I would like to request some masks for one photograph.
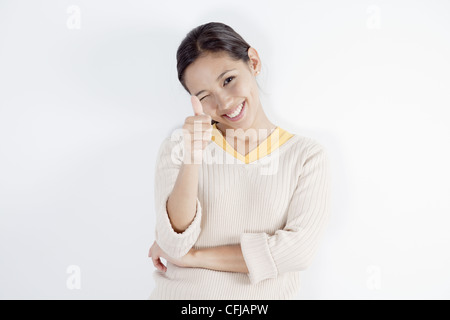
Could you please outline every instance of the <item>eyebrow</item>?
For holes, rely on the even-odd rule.
[[[237,69],[230,69],[232,70],[227,70],[223,72],[217,77],[216,82],[220,80],[226,73]],[[206,91],[207,90],[202,90],[200,91],[195,94],[197,97],[202,93]]]

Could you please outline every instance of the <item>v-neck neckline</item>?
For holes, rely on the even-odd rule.
[[[245,155],[243,155],[236,150],[226,139],[222,134],[220,130],[217,127],[215,122],[213,125],[212,140],[218,145],[225,151],[230,154],[235,158],[247,164],[254,162],[270,154],[291,138],[294,135],[277,126],[260,144]]]

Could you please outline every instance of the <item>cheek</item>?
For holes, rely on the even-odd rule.
[[[208,115],[212,115],[215,114],[216,110],[212,108],[210,104],[206,103],[204,103],[202,104],[204,113]]]
[[[240,84],[235,85],[232,90],[231,93],[234,97],[244,97],[250,99],[252,96],[252,88],[249,86],[238,83]]]

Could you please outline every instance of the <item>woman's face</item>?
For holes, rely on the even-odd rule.
[[[249,48],[249,54],[250,60],[247,64],[241,60],[235,61],[230,58],[227,53],[210,53],[198,59],[187,67],[185,71],[185,83],[191,95],[195,95],[200,99],[204,113],[210,115],[212,119],[221,123],[224,128],[238,128],[247,129],[255,126],[261,108],[259,97],[257,84],[255,78],[256,71],[260,69],[260,61],[255,49]],[[232,113],[239,109],[242,103],[244,103],[241,112],[233,119],[225,115],[235,115]]]

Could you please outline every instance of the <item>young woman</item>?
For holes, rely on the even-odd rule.
[[[189,32],[178,48],[177,57],[178,79],[191,97],[194,115],[186,118],[181,134],[174,134],[163,141],[158,154],[155,179],[156,240],[149,252],[156,270],[154,276],[156,286],[149,299],[294,299],[299,291],[300,272],[310,265],[329,215],[330,201],[330,177],[328,156],[323,146],[314,139],[290,133],[274,124],[267,118],[260,101],[256,77],[261,69],[261,61],[256,50],[230,27],[224,24],[212,22],[197,27]],[[165,266],[160,258],[167,260]]]

